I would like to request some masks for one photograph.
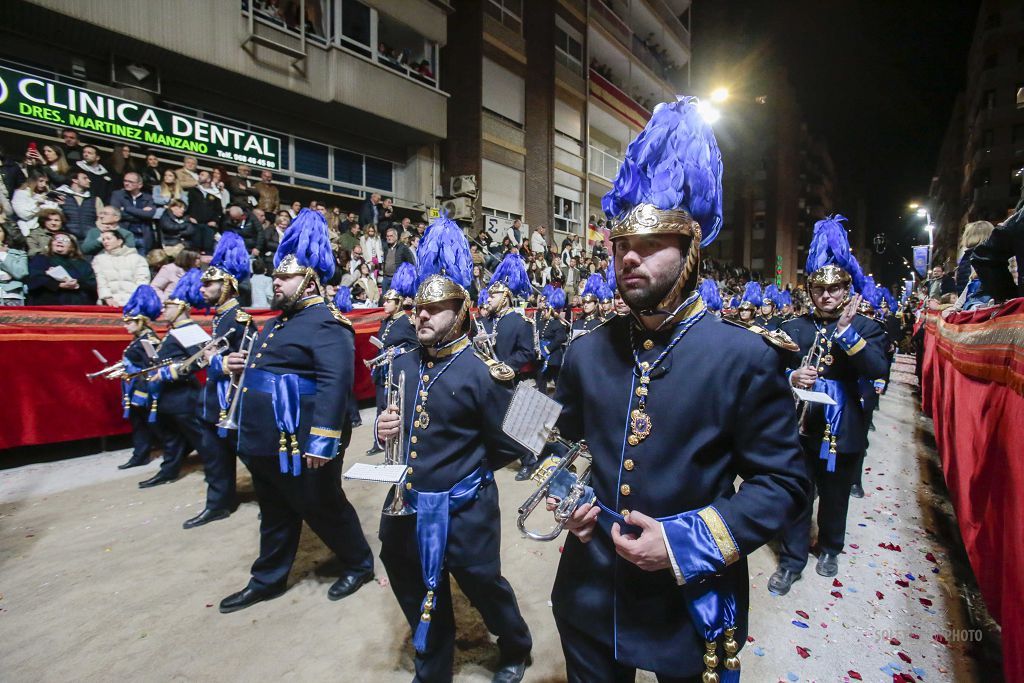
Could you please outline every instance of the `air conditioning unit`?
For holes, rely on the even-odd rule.
[[[475,198],[478,194],[478,188],[477,179],[475,175],[452,176],[450,183],[450,194],[455,197],[471,197]]]
[[[457,197],[443,201],[441,205],[441,210],[454,220],[474,220],[475,215],[474,208],[474,200],[469,197]]]

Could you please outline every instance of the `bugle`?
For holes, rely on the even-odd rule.
[[[228,430],[236,430],[240,427],[237,422],[237,413],[245,377],[245,370],[236,377],[233,377],[229,386],[227,394],[228,409],[217,423],[217,428]],[[258,330],[254,330],[244,341],[243,346],[240,350],[247,360],[258,336]]]
[[[405,413],[405,373],[401,372],[398,376],[397,382],[394,382],[392,364],[389,364],[386,381],[386,404],[390,410],[391,406],[398,407],[399,429],[395,435],[385,440],[384,447],[384,465],[400,465],[405,463],[404,417]],[[390,502],[385,504],[382,513],[388,516],[403,516],[413,514],[412,510],[406,506],[404,499],[404,477],[393,485]]]
[[[93,373],[86,373],[87,379],[91,381],[93,379],[99,377],[112,380],[121,378],[125,370],[125,365],[124,361],[120,361]]]
[[[530,479],[539,482],[539,486],[518,509],[517,526],[522,533],[533,540],[542,541],[550,541],[555,539],[561,534],[572,515],[581,504],[593,502],[593,496],[589,484],[591,477],[592,458],[585,440],[572,444],[556,437],[554,440],[569,447],[564,456],[549,456],[534,473]],[[547,532],[537,532],[526,528],[527,520],[537,506],[546,501],[549,497],[557,499],[553,512],[556,524]],[[582,472],[577,472],[576,463],[582,458],[587,464]],[[591,499],[584,500],[585,495]]]

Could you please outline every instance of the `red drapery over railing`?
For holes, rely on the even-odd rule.
[[[1024,681],[1024,528],[1024,299],[1016,299],[998,308],[954,314],[945,319],[934,313],[926,316],[921,390],[923,411],[933,419],[936,444],[966,550],[989,611],[1002,627],[1005,678],[1009,681]]]

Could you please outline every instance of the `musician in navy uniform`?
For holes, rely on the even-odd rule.
[[[180,278],[171,294],[164,302],[162,319],[171,325],[160,346],[154,363],[165,365],[147,376],[152,401],[151,408],[156,414],[157,430],[161,437],[164,452],[160,469],[156,475],[138,484],[140,488],[147,488],[174,481],[178,478],[186,455],[201,448],[202,434],[195,408],[199,399],[200,382],[195,375],[198,365],[185,366],[184,361],[195,355],[202,345],[190,343],[187,336],[199,326],[189,316],[191,308],[205,305],[200,294],[200,271],[192,268]]]
[[[408,263],[402,263],[391,280],[391,288],[384,294],[383,303],[385,318],[381,321],[377,336],[382,345],[379,353],[384,354],[388,352],[398,353],[416,344],[416,333],[412,322],[404,307],[405,301],[412,298],[415,294],[416,275],[415,266]],[[376,409],[378,417],[385,408],[385,382],[387,374],[387,364],[383,363],[373,368],[371,372],[375,386]],[[366,454],[371,455],[382,452],[380,445],[375,441]]]
[[[154,364],[143,343],[149,343],[154,353],[160,342],[151,325],[161,314],[162,306],[156,291],[147,283],[135,289],[123,308],[122,318],[126,331],[133,335],[133,340],[125,349],[122,356],[124,374],[132,374]],[[153,447],[158,438],[155,429],[156,414],[149,411],[152,405],[148,383],[144,375],[122,379],[122,395],[123,415],[131,424],[133,449],[131,458],[117,469],[126,469],[147,464]]]
[[[599,310],[599,290],[603,282],[601,276],[595,273],[590,275],[584,285],[581,297],[582,314],[572,323],[570,333],[570,341],[583,334],[588,333],[604,322]]]
[[[556,385],[569,335],[569,325],[564,318],[564,311],[566,304],[566,297],[563,289],[554,289],[548,298],[539,330],[539,341],[542,363],[541,369],[538,375],[537,389],[546,393],[549,382]]]
[[[696,289],[701,247],[713,241],[721,226],[721,158],[710,129],[697,112],[694,97],[657,106],[647,128],[627,149],[628,159],[603,205],[614,226],[611,232],[618,288],[633,315],[618,317],[575,341],[566,353],[555,399],[564,405],[558,424],[562,436],[572,441],[585,439],[593,458],[593,504],[582,504],[573,515],[551,598],[571,683],[595,683],[632,680],[636,669],[653,670],[661,681],[738,680],[738,652],[747,635],[748,577],[745,557],[784,529],[807,500],[807,481],[799,450],[791,395],[786,386],[778,345],[793,346],[782,337],[758,334],[710,316]],[[644,193],[680,170],[685,169],[664,192]],[[675,159],[673,154],[693,154],[695,159]],[[737,492],[733,485],[738,475],[744,480]]]
[[[737,315],[736,320],[748,327],[754,325],[756,316],[763,301],[763,295],[761,287],[759,283],[752,281],[747,283],[741,299],[737,307]]]
[[[514,308],[515,297],[526,298],[530,295],[530,285],[525,264],[519,254],[508,254],[495,270],[488,286],[489,298],[488,306],[493,320],[493,346],[496,359],[512,368],[516,374],[515,383],[532,376],[538,353],[536,348],[532,321],[518,309]]]
[[[599,294],[599,309],[600,317],[605,321],[609,320],[616,315],[614,304],[614,298],[612,289],[607,282],[603,282],[598,290]]]
[[[493,333],[493,320],[490,309],[488,305],[490,300],[490,294],[488,288],[482,288],[478,296],[476,320],[481,330],[487,334]]]
[[[698,287],[698,291],[705,305],[709,312],[717,317],[721,318],[723,303],[716,281],[711,278],[702,278]]]
[[[304,208],[285,232],[275,256],[273,308],[281,314],[265,323],[248,359],[238,352],[226,358],[228,371],[241,374],[242,397],[239,409],[238,453],[247,458],[260,508],[260,551],[247,586],[220,602],[220,612],[234,612],[283,593],[296,554],[304,521],[337,556],[343,568],[342,576],[328,590],[329,599],[342,599],[373,578],[373,558],[354,509],[341,490],[341,460],[352,429],[346,411],[354,375],[354,331],[345,317],[333,314],[320,294],[321,283],[330,279],[335,267],[324,217],[318,213]]]
[[[884,301],[882,289],[877,287],[871,276],[866,276],[862,287],[860,304],[858,313],[876,322],[882,330],[884,337],[883,344],[886,349],[886,373],[881,377],[871,380],[864,378],[858,378],[859,395],[864,413],[865,449],[859,455],[856,463],[853,468],[850,495],[855,498],[863,498],[865,494],[862,479],[864,462],[870,445],[869,432],[874,431],[873,416],[879,405],[880,399],[888,383],[891,359],[889,353],[892,341],[881,313],[881,305]]]
[[[851,283],[858,289],[862,286],[863,273],[850,251],[843,217],[838,215],[816,222],[805,270],[813,308],[811,312],[783,324],[781,329],[799,345],[799,351],[789,355],[787,376],[792,386],[827,393],[836,405],[806,402],[799,409],[801,441],[807,474],[817,488],[819,500],[817,520],[819,553],[816,570],[819,575],[833,578],[838,572],[838,557],[844,547],[846,523],[853,471],[866,444],[866,426],[858,385],[859,378],[871,381],[885,372],[884,335],[877,322],[856,314],[860,295],[849,296]],[[808,559],[813,497],[805,503],[798,519],[781,534],[779,569],[769,578],[768,589],[778,595],[786,594],[794,581],[799,579]]]
[[[212,334],[214,338],[225,337],[226,348],[214,355],[211,349],[204,355],[207,366],[207,380],[202,390],[197,412],[202,431],[201,455],[203,460],[207,491],[204,509],[199,514],[183,522],[183,528],[190,529],[228,517],[236,508],[237,432],[219,424],[226,419],[229,407],[231,376],[223,368],[223,353],[239,351],[251,329],[253,318],[240,307],[238,298],[241,283],[251,277],[251,265],[248,251],[241,236],[236,233],[226,232],[221,236],[209,265],[202,273],[200,291],[206,305],[213,309]]]
[[[514,370],[473,350],[468,338],[470,324],[468,286],[471,279],[467,240],[455,223],[442,216],[430,225],[418,251],[420,285],[416,297],[417,334],[420,346],[394,359],[394,377],[404,374],[404,415],[399,416],[397,404],[379,418],[376,433],[382,442],[404,431],[406,474],[398,486],[404,506],[389,494],[380,526],[381,554],[394,593],[414,633],[416,682],[452,681],[455,631],[449,575],[453,576],[497,639],[500,667],[492,679],[497,683],[514,683],[523,679],[532,645],[531,635],[519,609],[513,589],[501,573],[499,499],[492,472],[521,456],[523,449],[502,432],[501,421],[511,401]]]
[[[782,321],[778,314],[779,306],[779,298],[780,292],[775,284],[769,284],[764,289],[760,309],[754,319],[754,324],[766,330],[773,331],[778,329]]]

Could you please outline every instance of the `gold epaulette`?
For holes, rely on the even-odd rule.
[[[515,372],[511,367],[504,363],[489,357],[478,350],[474,350],[475,355],[488,366],[491,377],[497,381],[504,382],[511,382],[515,377]]]
[[[758,334],[768,343],[774,347],[793,352],[797,352],[801,349],[792,339],[788,334],[781,330],[770,331],[757,325],[752,324],[748,325],[736,320],[726,318],[722,318],[723,322],[752,332]]]
[[[248,324],[253,320],[252,315],[243,310],[240,308],[236,311],[235,318],[236,322],[243,324]]]

